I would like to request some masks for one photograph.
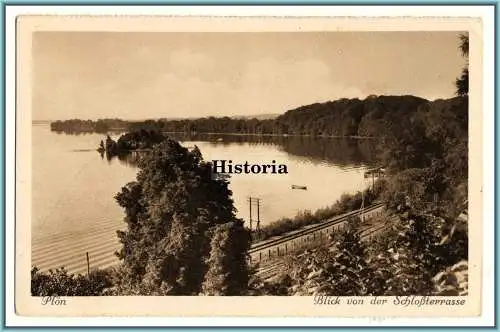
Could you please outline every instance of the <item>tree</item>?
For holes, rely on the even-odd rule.
[[[111,155],[113,155],[115,154],[117,149],[117,145],[115,141],[108,135],[106,137],[105,146],[106,152]]]
[[[103,140],[101,140],[100,143],[98,150],[101,154],[105,152],[105,146]]]
[[[469,85],[469,72],[467,68],[462,69],[461,77],[457,78],[455,83],[456,87],[456,94],[459,96],[464,96],[468,95]]]
[[[428,200],[427,197],[427,177],[428,173],[427,170],[418,168],[411,168],[400,172],[390,177],[388,181],[386,189],[383,195],[387,206],[389,209],[397,211],[402,211],[410,207],[417,209],[424,209]]]
[[[248,288],[249,274],[246,255],[251,243],[250,239],[249,232],[245,230],[241,222],[233,222],[216,226],[214,232],[211,243],[210,257],[208,261],[209,269],[205,277],[203,285],[203,293],[207,295],[244,295]]]
[[[469,55],[469,38],[467,34],[461,34],[459,38],[460,38],[460,45],[459,47],[462,54],[465,57]]]
[[[461,34],[459,38],[460,38],[460,43],[459,48],[463,57],[467,58],[467,63],[465,68],[463,68],[462,72],[460,77],[456,79],[455,83],[456,89],[456,94],[459,96],[464,96],[468,95],[469,85],[469,72],[468,67],[469,45],[469,38],[467,34]]]
[[[203,161],[200,151],[196,148],[191,152],[172,139],[167,139],[153,148],[140,162],[137,180],[124,187],[116,196],[117,203],[125,209],[127,230],[123,232],[117,232],[123,247],[117,256],[122,260],[122,281],[125,286],[120,289],[142,294],[198,295],[201,291],[204,277],[209,267],[207,263],[210,252],[210,237],[215,226],[238,221],[236,217],[230,190],[226,179],[213,177],[211,164]]]

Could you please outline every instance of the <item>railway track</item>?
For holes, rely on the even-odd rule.
[[[266,281],[276,277],[279,273],[284,271],[286,266],[284,260],[280,257],[275,257],[275,259],[269,260],[262,262],[265,264],[259,264],[258,270],[255,274],[262,280]],[[374,236],[378,234],[389,227],[396,219],[397,221],[397,216],[391,216],[388,222],[380,223],[368,224],[366,228],[362,230],[361,235],[361,240],[366,241],[370,239]]]
[[[278,256],[289,251],[291,249],[304,242],[318,238],[323,237],[328,234],[345,227],[345,223],[351,218],[359,216],[363,213],[367,219],[381,214],[383,209],[383,203],[378,203],[362,210],[361,209],[349,212],[343,215],[337,216],[321,223],[309,226],[299,230],[288,233],[284,235],[259,242],[252,245],[249,254],[252,261],[261,261],[266,258],[271,258],[273,255]]]

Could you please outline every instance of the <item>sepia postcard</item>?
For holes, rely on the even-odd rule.
[[[15,174],[15,248],[14,293],[15,315],[25,317],[202,317],[361,318],[416,317],[462,319],[484,315],[485,293],[493,291],[482,280],[494,270],[486,265],[484,243],[492,243],[491,221],[483,218],[483,118],[494,110],[485,106],[484,62],[485,22],[480,15],[393,15],[380,9],[377,15],[302,15],[114,15],[70,14],[25,14],[15,17]]]

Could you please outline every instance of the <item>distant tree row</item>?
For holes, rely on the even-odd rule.
[[[372,96],[363,100],[357,99],[344,99],[323,103],[318,103],[300,107],[289,111],[274,119],[259,120],[255,119],[233,119],[228,117],[216,118],[212,117],[197,119],[175,120],[158,120],[132,124],[131,127],[135,128],[142,127],[169,132],[202,133],[219,133],[289,135],[334,136],[341,137],[360,136],[379,137],[387,124],[392,119],[404,116],[408,112],[415,112],[418,107],[429,102],[424,99],[411,96]]]
[[[123,120],[119,119],[100,119],[96,121],[75,119],[72,119],[63,121],[58,120],[50,124],[52,131],[60,132],[73,133],[87,132],[106,133],[110,131],[117,130],[125,130],[128,125],[128,121]]]
[[[435,102],[430,102],[424,99],[412,96],[371,96],[365,99],[343,99],[322,103],[316,103],[291,110],[276,118],[263,120],[253,119],[235,119],[228,117],[217,118],[213,117],[195,119],[173,120],[150,120],[138,122],[132,122],[121,120],[99,120],[95,122],[88,120],[78,120],[56,121],[51,124],[52,130],[70,132],[91,131],[104,133],[118,128],[130,132],[141,130],[184,133],[190,134],[197,133],[228,133],[258,135],[299,135],[349,137],[380,137],[388,130],[405,130],[404,123],[422,108],[432,107]]]

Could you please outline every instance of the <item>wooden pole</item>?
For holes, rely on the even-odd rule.
[[[250,226],[250,230],[252,230],[252,197],[249,197],[249,212]]]
[[[89,258],[89,254],[90,253],[86,252],[87,266],[87,270],[89,276],[90,273],[90,265]]]
[[[364,211],[365,207],[364,196],[364,191],[362,191],[362,197],[361,212],[361,222],[364,223]]]
[[[257,198],[256,201],[257,199],[257,229],[260,230],[260,208],[259,210],[260,206],[260,199]]]

